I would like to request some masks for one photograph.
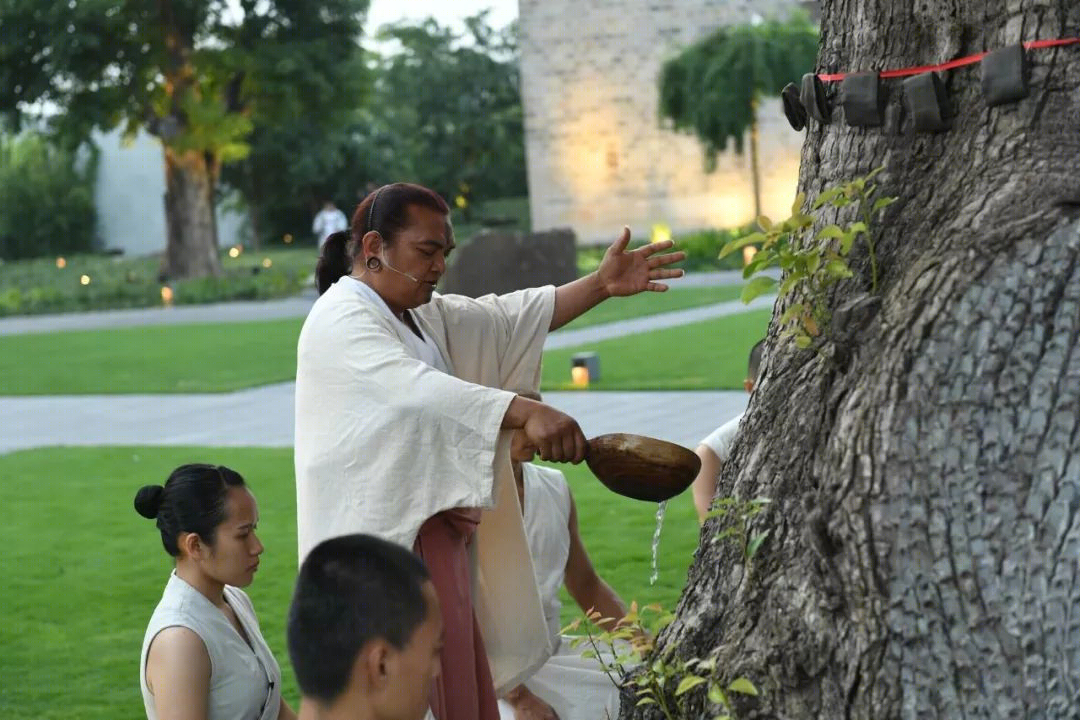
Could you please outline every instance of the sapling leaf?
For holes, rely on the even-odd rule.
[[[770,530],[766,530],[762,532],[755,534],[751,539],[747,546],[746,555],[748,559],[752,559],[756,555],[762,544],[768,537],[770,533]]]
[[[707,682],[706,679],[695,675],[688,675],[681,680],[678,685],[675,692],[676,697],[681,696],[695,687],[704,683]]]
[[[783,297],[793,290],[798,282],[802,279],[803,274],[797,271],[792,271],[785,279],[778,291],[778,296]]]
[[[872,213],[876,213],[892,204],[898,199],[894,197],[884,197],[875,201],[872,207]]]
[[[842,278],[849,278],[853,276],[852,272],[845,262],[841,260],[834,260],[827,263],[826,268],[826,272],[833,277]]]
[[[840,254],[845,257],[849,254],[855,238],[855,234],[852,232],[847,232],[843,236],[840,243]]]
[[[798,216],[805,201],[805,193],[799,192],[796,196],[794,200],[792,205],[791,212],[792,216]]]
[[[819,194],[812,205],[812,210],[816,210],[826,203],[831,202],[836,197],[841,194],[842,190],[838,186],[827,190]]]
[[[803,309],[803,305],[800,303],[794,303],[786,309],[779,319],[779,323],[783,325],[788,323],[795,317],[802,313]],[[707,517],[712,516],[711,512]]]
[[[747,304],[757,297],[766,292],[776,284],[776,280],[771,277],[763,276],[752,279],[743,289],[741,295],[741,299],[744,304]]]
[[[721,250],[718,257],[723,258],[735,251],[752,244],[763,242],[766,238],[766,234],[759,232],[754,232],[734,239],[725,244]]]
[[[772,228],[773,224],[771,220],[767,216],[763,215],[759,215],[757,218],[757,223],[759,227],[763,230],[767,232]]]
[[[742,677],[734,679],[728,686],[729,691],[752,696],[758,696],[759,692],[753,683],[749,679]]]
[[[820,240],[835,238],[839,238],[843,236],[843,230],[838,225],[830,224],[819,231],[816,237]]]

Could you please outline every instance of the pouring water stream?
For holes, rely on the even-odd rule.
[[[656,519],[656,527],[652,542],[652,570],[650,578],[650,585],[654,585],[658,578],[658,566],[657,561],[659,544],[664,516],[666,509],[667,501],[663,501],[658,504]]]

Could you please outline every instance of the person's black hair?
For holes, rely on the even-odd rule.
[[[761,339],[752,348],[749,355],[748,366],[748,378],[752,381],[756,382],[760,368],[765,339]]]
[[[361,251],[360,243],[364,235],[372,231],[378,231],[387,247],[392,245],[400,231],[406,227],[409,221],[408,209],[412,204],[424,207],[449,216],[450,208],[442,197],[430,189],[412,183],[395,183],[383,186],[368,194],[354,212],[349,230],[331,233],[323,243],[316,269],[316,282],[319,295],[323,293],[335,282],[351,272],[354,259]]]
[[[357,656],[369,641],[382,638],[396,648],[404,648],[429,611],[421,588],[429,576],[421,560],[404,547],[367,535],[353,534],[327,540],[316,546],[301,565],[288,615],[287,632],[288,651],[302,694],[326,705],[333,703],[347,688]]]
[[[241,474],[226,467],[206,464],[187,464],[174,469],[164,485],[147,485],[138,490],[134,500],[135,509],[142,516],[156,521],[165,551],[175,558],[179,555],[178,537],[182,532],[194,533],[208,546],[213,547],[216,529],[225,520],[225,503],[229,487],[245,487]]]

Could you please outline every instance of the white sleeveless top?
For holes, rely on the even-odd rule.
[[[523,473],[524,501],[523,515],[525,531],[546,621],[554,648],[558,648],[561,628],[559,591],[563,583],[570,545],[569,521],[571,505],[570,490],[562,471],[525,462],[522,466]]]
[[[224,613],[205,596],[178,576],[174,571],[151,618],[144,637],[140,666],[140,687],[148,720],[157,720],[155,700],[146,683],[145,669],[151,641],[165,628],[179,626],[195,632],[205,644],[211,663],[211,674],[207,710],[207,720],[274,720],[278,718],[281,700],[281,674],[279,666],[262,636],[252,604],[243,590],[225,585],[224,595],[251,643],[250,647],[236,630]]]

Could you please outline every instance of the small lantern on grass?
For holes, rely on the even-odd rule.
[[[571,379],[574,386],[581,387],[588,387],[590,383],[600,380],[600,371],[599,358],[595,352],[583,352],[574,354],[571,359]]]

